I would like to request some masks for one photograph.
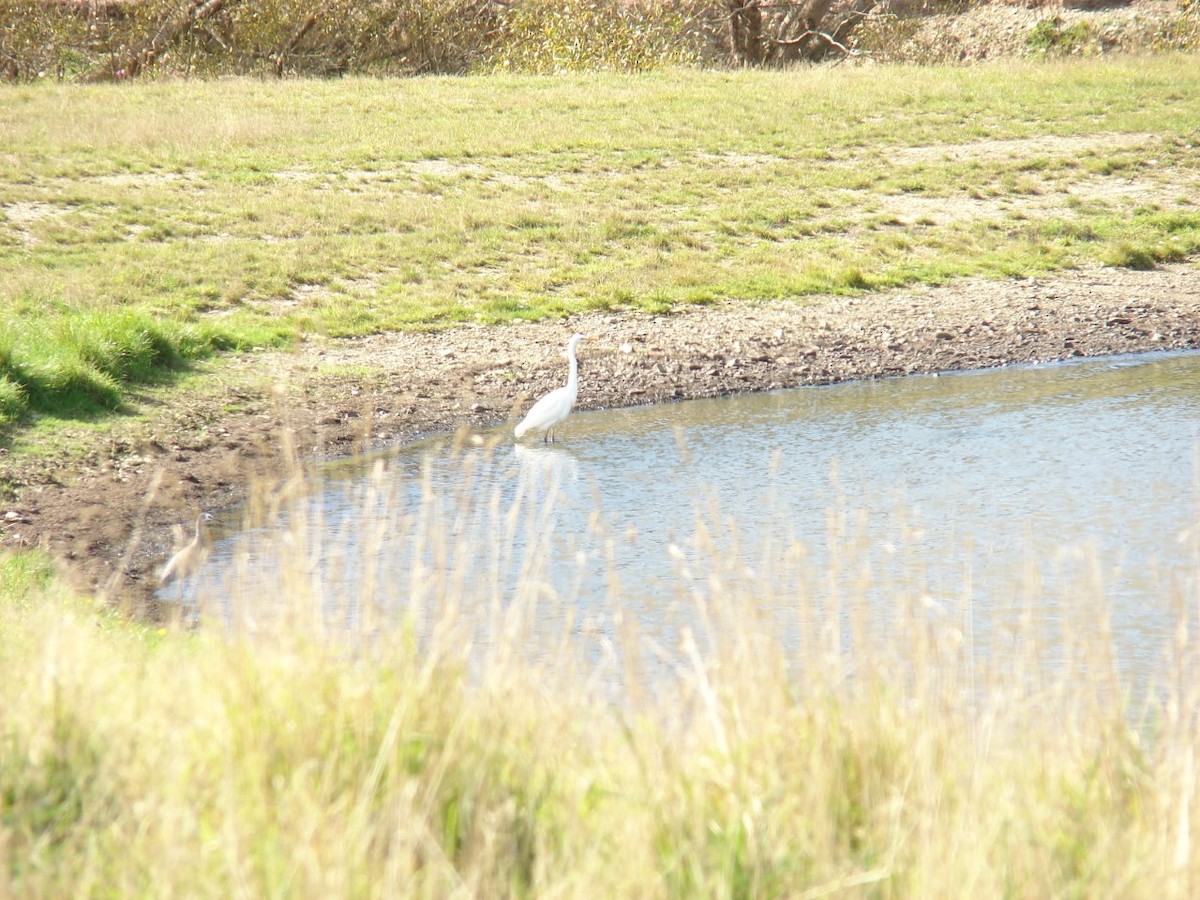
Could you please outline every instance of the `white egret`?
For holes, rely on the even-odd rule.
[[[185,578],[200,566],[207,554],[207,531],[204,523],[212,517],[208,514],[201,512],[196,518],[194,535],[190,542],[180,548],[161,569],[159,575],[159,584],[164,586],[177,579]]]
[[[567,384],[552,391],[538,401],[516,427],[514,433],[515,437],[519,438],[531,431],[545,431],[544,441],[552,442],[555,427],[569,415],[576,401],[578,393],[578,364],[576,356],[576,348],[585,338],[580,334],[574,334],[569,340],[566,351],[569,362],[569,375]]]

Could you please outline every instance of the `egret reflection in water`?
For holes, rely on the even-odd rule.
[[[540,490],[550,491],[565,484],[577,484],[580,479],[580,463],[571,450],[554,446],[513,444],[513,455],[519,470],[519,479],[521,483]]]

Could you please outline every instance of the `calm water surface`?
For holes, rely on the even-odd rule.
[[[180,590],[221,607],[232,594],[269,604],[298,591],[339,616],[358,617],[366,605],[399,612],[423,607],[441,590],[463,598],[463,615],[501,610],[519,590],[544,594],[543,627],[611,637],[613,598],[655,639],[670,642],[717,576],[725,587],[752,592],[772,609],[802,613],[852,595],[881,623],[902,594],[964,622],[978,635],[1008,627],[1019,610],[1031,611],[1052,640],[1071,625],[1070,609],[1106,600],[1124,672],[1156,666],[1176,620],[1170,604],[1197,598],[1200,488],[1200,353],[1126,357],[934,377],[926,376],[574,415],[554,446],[497,441],[493,448],[457,449],[438,439],[385,455],[336,462],[297,506],[285,507],[275,524],[229,533],[218,542],[204,572]]]

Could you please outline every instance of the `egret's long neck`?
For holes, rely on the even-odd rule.
[[[569,364],[569,375],[567,384],[567,388],[572,398],[576,398],[578,391],[578,365],[575,350],[572,346],[568,352]]]

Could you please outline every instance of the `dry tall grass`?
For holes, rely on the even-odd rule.
[[[399,491],[407,478],[381,464],[363,489],[358,540],[366,550],[343,597],[332,592],[311,555],[330,525],[265,489],[250,510],[261,522],[292,509],[284,542],[294,553],[277,590],[247,587],[201,629],[134,627],[48,590],[4,584],[0,652],[0,858],[14,890],[28,895],[211,896],[1055,896],[1190,897],[1200,884],[1200,852],[1193,841],[1196,755],[1195,582],[1166,597],[1179,619],[1144,716],[1133,717],[1119,684],[1102,599],[1081,583],[1058,646],[1029,614],[984,640],[970,628],[969,584],[957,609],[938,609],[912,584],[890,584],[894,615],[882,630],[864,598],[884,586],[854,559],[852,534],[834,513],[830,525],[845,552],[827,572],[806,572],[803,547],[777,546],[768,559],[716,549],[717,519],[699,521],[695,541],[679,549],[676,641],[651,640],[629,610],[638,586],[609,581],[596,623],[584,630],[546,577],[544,541],[512,541],[522,522],[539,535],[536,474],[510,502],[469,506],[464,499]],[[377,607],[385,532],[408,527],[415,565],[400,593],[414,604],[399,617]],[[513,561],[517,577],[503,585],[484,576],[492,562]],[[804,596],[801,584],[830,587],[822,598]]]

